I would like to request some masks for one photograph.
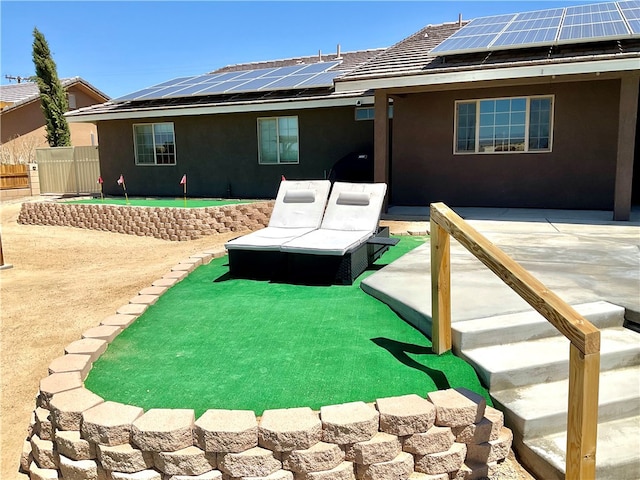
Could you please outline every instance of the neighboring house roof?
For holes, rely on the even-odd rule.
[[[84,121],[89,116],[91,120],[108,119],[105,115],[115,115],[122,119],[122,114],[136,114],[137,118],[156,116],[160,110],[167,114],[179,108],[181,115],[205,113],[207,108],[222,112],[226,107],[238,112],[241,105],[246,105],[247,111],[260,109],[259,105],[264,105],[264,109],[273,109],[274,103],[281,102],[319,101],[332,99],[338,100],[344,97],[352,98],[355,94],[335,94],[333,87],[316,87],[316,88],[246,92],[241,93],[154,99],[121,102],[113,101],[77,110],[66,114],[70,121]],[[255,62],[226,66],[208,73],[220,73],[310,64],[340,60],[339,70],[349,72],[385,51],[384,48],[349,52],[293,58],[261,62]]]
[[[1,113],[5,113],[28,103],[39,100],[40,95],[37,83],[29,81],[23,83],[4,85],[0,85],[0,102],[3,104],[10,104],[1,109]],[[81,85],[91,91],[96,97],[100,98],[104,101],[109,100],[108,96],[80,77],[73,77],[60,80],[63,87],[66,90],[72,86]]]

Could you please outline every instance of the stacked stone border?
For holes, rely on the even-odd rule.
[[[196,419],[192,409],[151,409],[146,412],[140,407],[107,401],[84,387],[84,382],[93,364],[114,338],[132,323],[169,288],[182,280],[197,267],[225,254],[224,248],[193,255],[178,264],[95,327],[84,332],[81,339],[69,344],[62,355],[51,362],[48,376],[42,379],[20,461],[20,470],[28,474],[31,480],[353,480],[467,480],[491,478],[510,451],[513,437],[511,431],[505,427],[503,413],[486,405],[484,397],[463,388],[429,392],[425,398],[415,394],[379,399],[372,403],[357,402],[325,406],[316,412],[307,407],[268,410],[258,418],[253,411],[211,409]]]
[[[171,241],[183,241],[197,239],[205,236],[238,231],[255,230],[267,226],[273,206],[274,201],[262,201],[251,203],[198,208],[143,207],[102,204],[76,204],[53,202],[23,202],[17,221],[22,224],[58,226],[67,226],[141,236],[148,236]]]

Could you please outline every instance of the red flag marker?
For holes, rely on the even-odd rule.
[[[99,175],[97,182],[100,186],[101,201],[104,201],[103,188],[103,184],[104,182],[102,177],[100,176]]]
[[[185,185],[187,182],[187,177],[185,173],[180,181],[180,185]]]
[[[128,206],[129,203],[128,196],[124,179],[123,174],[121,174],[117,181],[118,184],[122,186],[125,196],[125,202]]]

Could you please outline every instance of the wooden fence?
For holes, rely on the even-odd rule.
[[[0,190],[18,189],[25,188],[29,188],[29,181],[28,166],[25,164],[0,164]]]
[[[568,418],[567,423],[566,480],[595,480],[600,360],[600,331],[517,263],[463,220],[443,203],[431,204],[430,216],[431,232],[432,341],[434,351],[439,354],[451,350],[450,265],[450,236],[452,236],[543,316],[570,341]]]
[[[66,147],[44,148],[36,149],[36,159],[38,166],[40,181],[40,193],[57,194],[82,194],[97,193],[101,190],[97,181],[100,174],[98,146],[87,146],[85,147]]]

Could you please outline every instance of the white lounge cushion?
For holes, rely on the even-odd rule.
[[[315,197],[316,191],[309,189],[290,189],[292,190],[287,190],[283,199],[284,203],[312,203],[315,201]]]
[[[337,204],[342,205],[356,205],[365,206],[369,205],[371,197],[371,193],[365,192],[349,192],[345,191],[339,193],[337,200]]]
[[[309,227],[295,228],[266,227],[230,241],[225,244],[226,250],[279,250],[282,245],[298,237],[315,230]]]
[[[298,228],[305,227],[318,228],[321,224],[331,184],[328,180],[294,181],[286,180],[281,182],[269,222],[268,227]]]
[[[282,245],[281,251],[289,253],[294,253],[318,255],[330,255],[341,256],[366,242],[371,236],[370,231],[318,229],[296,238]]]
[[[320,229],[367,231],[373,234],[377,229],[386,191],[386,184],[382,183],[369,184],[359,183],[335,182],[333,186]]]

